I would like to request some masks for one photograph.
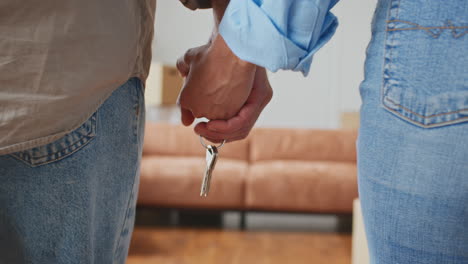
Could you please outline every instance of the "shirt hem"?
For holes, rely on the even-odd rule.
[[[86,112],[86,114],[75,124],[71,128],[64,131],[43,137],[38,138],[10,145],[4,147],[0,147],[0,156],[5,155],[11,154],[17,152],[22,151],[52,143],[57,140],[80,127],[87,120],[93,115],[112,94],[116,90],[123,85],[130,79],[135,77],[141,79],[141,73],[139,74],[134,74],[130,77],[123,83],[119,85],[108,93],[92,107],[90,111]],[[143,79],[141,83],[144,83]]]

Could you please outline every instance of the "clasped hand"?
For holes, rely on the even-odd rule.
[[[264,108],[272,98],[272,90],[267,78],[265,69],[240,59],[231,51],[221,36],[217,34],[211,43],[188,50],[185,55],[177,61],[177,67],[182,76],[186,78],[178,100],[182,116],[182,123],[187,126],[191,125],[195,118],[205,117],[211,121],[198,123],[195,128],[195,132],[213,142],[232,141],[243,139],[247,136]]]

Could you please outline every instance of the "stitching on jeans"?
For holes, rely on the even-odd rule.
[[[134,192],[135,184],[137,180],[137,177],[139,177],[138,172],[138,167],[136,167],[134,173],[134,175],[131,189],[129,198],[127,201],[127,207],[124,214],[124,217],[122,225],[120,229],[120,232],[117,244],[118,245],[114,248],[113,257],[114,261],[117,258],[122,257],[118,254],[120,253],[120,248],[122,241],[122,237],[125,229],[128,222],[128,216],[130,209],[131,211],[132,201],[137,198],[135,196],[137,192]]]
[[[384,44],[383,54],[382,75],[381,93],[381,104],[384,108],[385,106],[384,99],[386,88],[385,90],[386,78],[385,76],[386,72],[386,65],[387,65],[386,61],[388,49],[387,51],[388,33],[388,31],[385,31],[385,35]],[[390,1],[390,6],[388,11],[387,14],[387,18],[391,17],[390,16],[393,3],[391,2]]]
[[[401,2],[401,0],[398,0],[398,4],[395,16],[397,18],[399,18],[399,12],[400,8],[401,4],[400,6]]]
[[[440,127],[449,124],[456,124],[461,122],[468,121],[468,117],[457,118],[457,119],[441,122],[435,123],[428,125],[425,124],[421,122],[416,121],[410,118],[400,114],[400,113],[390,108],[386,107],[385,108],[386,110],[394,114],[411,123],[424,128],[429,128]]]
[[[74,142],[68,146],[62,149],[52,153],[37,157],[30,155],[31,160],[40,159],[53,156],[63,152],[66,151],[71,151],[69,150],[73,147],[80,147],[79,143],[82,143],[83,145],[88,144],[86,143],[95,137],[95,136],[86,135]],[[82,142],[82,141],[86,139],[87,139],[86,141]],[[61,154],[63,155],[67,155],[66,152],[65,154]],[[56,142],[52,142],[51,144],[55,143]],[[74,153],[74,151],[70,152],[73,153]]]
[[[121,257],[119,254],[120,247],[122,243],[123,238],[123,234],[127,225],[128,221],[128,215],[131,209],[132,201],[137,199],[136,194],[137,196],[138,190],[134,192],[135,185],[137,182],[139,175],[139,165],[135,167],[134,176],[132,184],[130,197],[127,201],[127,207],[125,211],[124,218],[120,230],[120,232],[116,247],[114,248],[113,257],[114,261],[117,258]],[[135,96],[137,97],[137,107],[141,107],[144,99],[144,95],[143,86],[141,82],[142,81],[138,81],[133,88],[136,92]],[[136,123],[136,129],[138,130],[139,124],[141,121],[141,117],[138,115]],[[139,143],[138,131],[135,131],[136,132],[135,136],[137,145],[141,143]],[[137,151],[141,153],[140,147],[137,147]],[[141,161],[141,157],[139,157],[137,161]],[[141,115],[141,110],[140,113]]]
[[[30,159],[30,161],[52,156],[65,151],[70,151],[71,148],[74,147],[80,148],[79,143],[81,143],[83,147],[85,145],[96,136],[96,113],[88,119],[88,120],[85,124],[66,135],[66,136],[85,126],[87,122],[91,122],[91,132],[86,135],[83,136],[64,148],[55,152],[51,153],[41,156],[37,157],[30,155],[28,155]],[[77,151],[75,150],[77,149],[73,150],[68,154],[63,154],[63,155],[67,155],[72,154]],[[50,161],[54,161],[59,159],[63,157],[63,156],[60,157],[52,160]],[[19,153],[25,153],[29,150],[24,150],[26,151],[22,151]],[[82,142],[82,141],[86,139],[86,141]],[[53,142],[49,144],[52,144],[56,142]],[[14,152],[12,155],[16,155]],[[43,147],[45,146],[40,146]]]
[[[388,59],[388,63],[386,62],[385,61],[387,53],[388,35],[388,29],[386,32],[385,42],[384,57],[384,63],[383,72],[384,72],[382,88],[382,96],[381,94],[382,100],[382,105],[385,105],[384,101],[385,95],[388,90],[389,89],[385,89],[385,85],[386,81],[385,72],[389,74],[391,71],[393,52],[394,48],[390,46],[390,51]],[[393,7],[393,2],[390,3],[390,7],[388,12],[387,17],[391,17],[392,15],[392,8],[396,8],[396,12],[395,16],[398,20],[399,8],[400,10],[400,4],[401,0],[398,0],[397,6],[398,7]],[[393,45],[395,37],[394,33],[390,42]],[[384,69],[387,68],[384,66],[388,65],[388,70]]]
[[[407,108],[402,105],[395,102],[387,97],[387,98],[384,99],[395,105],[419,117],[424,118],[436,117],[446,115],[459,113],[464,111],[468,111],[468,108],[466,108],[454,111],[444,113],[429,115],[422,115],[411,110]]]
[[[434,38],[438,38],[442,34],[444,30],[448,29],[452,29],[452,34],[454,38],[458,38],[466,34],[468,30],[458,34],[457,29],[468,29],[468,26],[458,27],[454,26],[449,19],[443,27],[423,27],[415,23],[398,19],[400,4],[401,0],[398,0],[397,7],[394,7],[392,2],[388,13],[388,17],[391,17],[392,11],[393,8],[397,8],[395,15],[395,19],[387,20],[387,24],[386,33],[393,31],[408,30],[424,30],[430,34]],[[385,88],[386,79],[383,75],[382,94],[382,103],[385,108],[390,111],[406,119],[409,119],[403,116],[398,112],[390,108],[385,105],[385,100],[386,100],[400,108],[409,112],[419,117],[424,118],[428,118],[446,115],[459,113],[463,111],[468,111],[468,108],[461,109],[456,111],[447,112],[447,113],[436,114],[425,116],[417,113],[401,105],[396,103],[390,99],[385,96],[385,92],[389,90]],[[386,34],[385,48],[384,53],[384,65],[383,72],[386,72],[385,65],[387,65],[388,69],[387,74],[391,71],[392,60],[393,56],[393,46],[389,47],[388,46],[389,43],[388,34]],[[414,26],[414,28],[406,29],[401,29],[389,28],[388,23],[392,22],[399,22],[408,24]],[[442,124],[453,123],[457,121],[467,119],[467,117],[462,117],[452,120],[444,122],[439,122],[435,124],[431,125],[425,125],[418,122],[416,123],[424,127],[430,127],[439,126]],[[390,43],[393,44],[395,37],[395,33],[391,38]],[[436,34],[431,30],[433,29],[440,29]],[[389,48],[390,49],[389,56],[385,56]],[[417,122],[411,119],[410,118],[411,122]],[[385,62],[385,59],[388,59],[388,62]]]
[[[408,21],[395,19],[396,20],[388,20],[387,23],[402,23],[407,24],[413,26],[412,28],[388,28],[388,25],[386,30],[389,31],[397,31],[420,30],[424,30],[434,38],[438,38],[445,30],[449,29],[451,32],[453,37],[455,38],[459,38],[467,34],[468,32],[468,26],[456,26],[455,27],[451,20],[447,20],[444,24],[444,26],[433,26],[427,27],[419,25],[419,24]],[[465,30],[461,32],[457,32],[458,29],[465,29]],[[438,30],[435,33],[434,30]]]
[[[16,159],[23,162],[31,167],[35,167],[44,165],[52,163],[63,159],[81,150],[91,142],[96,136],[97,126],[97,122],[93,127],[94,136],[87,135],[65,148],[56,152],[38,157],[34,157],[25,152],[29,151],[27,150],[15,153],[9,154]],[[53,156],[64,151],[66,151],[69,153],[65,153],[58,157],[41,162],[37,162],[37,160],[44,158]],[[19,153],[23,153],[27,155],[28,158],[20,157]],[[75,147],[76,148],[70,151],[71,147]],[[80,141],[86,140],[83,142]],[[53,142],[49,144],[53,144]],[[81,143],[81,145],[77,144]]]
[[[72,151],[57,158],[52,159],[42,162],[34,163],[34,161],[32,161],[36,159],[29,158],[29,160],[24,159],[18,156],[15,153],[11,154],[11,156],[18,160],[23,162],[28,165],[32,167],[36,167],[40,166],[45,165],[56,162],[68,157],[81,150],[91,142],[93,141],[95,137],[92,137],[84,143],[79,147]]]

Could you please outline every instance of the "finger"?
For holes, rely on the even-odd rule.
[[[248,101],[235,117],[227,120],[213,120],[196,128],[199,134],[202,134],[209,137],[220,139],[225,139],[229,141],[235,141],[247,137],[250,131],[263,110],[271,99],[271,96],[266,96],[264,99],[258,98],[258,94],[252,94]]]
[[[254,87],[251,94],[247,100],[246,104],[244,105],[236,116],[228,120],[214,120],[195,128],[199,134],[207,135],[205,136],[218,139],[225,139],[229,142],[243,139],[247,137],[260,114],[272,98],[272,90],[267,78],[265,69],[260,69],[257,73]]]
[[[184,126],[189,126],[193,123],[195,118],[190,110],[184,109],[186,108],[181,108],[181,121]]]
[[[198,47],[192,48],[187,50],[183,57],[183,59],[187,64],[191,64],[193,60],[194,60],[197,55],[198,54],[202,51],[205,46],[206,45],[203,45]]]
[[[225,142],[230,142],[239,140],[244,139],[249,135],[250,131],[250,129],[245,129],[247,130],[240,131],[236,134],[228,135],[228,136],[221,134],[213,132],[197,125],[195,130],[196,134],[198,134],[205,138],[209,138],[212,142],[219,143],[225,140],[227,141]]]
[[[214,143],[222,143],[225,139],[227,143],[228,142],[230,141],[230,138],[226,138],[225,136],[221,134],[215,133],[206,129],[206,128],[207,127],[203,128],[204,125],[200,125],[200,123],[196,125],[194,129],[195,133],[210,141]]]
[[[195,133],[205,138],[209,138],[209,139],[218,141],[223,140],[225,139],[223,134],[218,133],[211,131],[206,128],[207,123],[205,122],[199,122],[194,128]]]
[[[251,127],[258,117],[261,111],[259,105],[255,103],[246,103],[241,109],[237,115],[230,119],[226,120],[213,120],[208,123],[206,127],[209,130],[228,136],[237,135],[238,132]]]
[[[212,143],[218,144],[224,142],[224,140],[215,139],[211,138],[206,138],[204,137],[206,140]]]
[[[249,132],[245,132],[247,133],[241,135],[237,137],[235,137],[226,141],[226,143],[230,143],[231,142],[243,140],[247,138],[249,134]]]
[[[204,137],[215,139],[219,141],[220,140],[232,141],[240,137],[246,137],[249,133],[252,127],[252,125],[247,125],[242,128],[242,129],[230,134],[216,132],[211,130],[207,128],[207,123],[203,122],[204,123],[198,123],[195,127],[194,129],[196,133]]]
[[[195,126],[194,130],[197,135],[199,135],[205,139],[213,143],[220,143],[224,141],[225,139],[216,136],[216,134],[213,138],[210,134],[211,133],[205,134],[207,133],[198,133],[202,130],[198,129],[201,127],[199,126],[205,126],[206,124],[206,122],[200,122]]]
[[[184,57],[180,57],[177,61],[176,66],[178,70],[182,77],[186,77],[188,74],[190,70],[190,65],[185,62]]]
[[[256,77],[254,82],[254,86],[246,102],[236,116],[230,119],[226,120],[214,120],[208,123],[208,129],[221,133],[226,134],[234,134],[243,129],[253,126],[262,111],[271,99],[271,96],[268,96],[269,92],[271,88],[268,83],[266,84],[264,83],[267,82],[266,72],[264,68],[258,68],[256,73]],[[268,85],[266,88],[265,85]]]

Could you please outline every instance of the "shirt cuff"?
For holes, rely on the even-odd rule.
[[[327,2],[325,7],[319,3],[327,1],[317,1],[317,4],[312,4],[307,10],[307,15],[304,20],[283,21],[283,24],[275,20],[276,18],[270,15],[252,0],[231,0],[222,20],[219,29],[220,34],[233,52],[241,59],[266,68],[271,71],[275,72],[281,69],[287,70],[300,71],[306,76],[309,71],[313,56],[333,35],[338,25],[337,18],[328,10],[333,6],[335,1]],[[308,45],[303,45],[305,41],[298,41],[298,39],[292,39],[283,33],[282,29],[297,26],[302,31],[309,31],[304,34],[309,38]]]

